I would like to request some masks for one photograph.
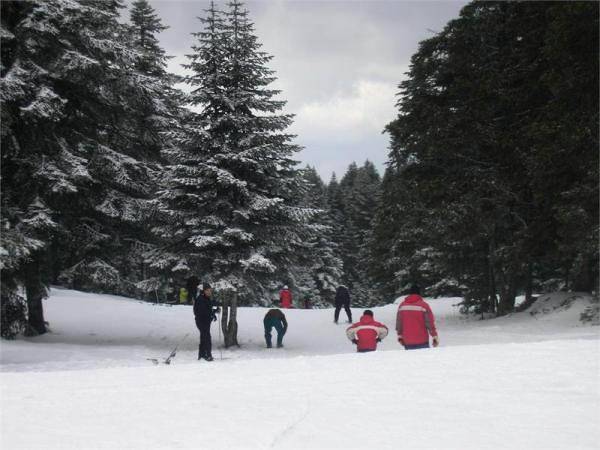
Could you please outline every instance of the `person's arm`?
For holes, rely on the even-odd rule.
[[[427,303],[425,306],[426,311],[425,312],[425,324],[426,328],[433,339],[433,346],[436,347],[439,345],[439,339],[437,331],[435,324],[435,320],[434,315],[429,305]]]
[[[287,331],[288,325],[285,315],[282,314],[282,318],[281,319],[283,327],[283,333],[284,335]]]
[[[387,326],[383,325],[384,324],[379,324],[377,328],[377,339],[380,341],[384,339],[388,334],[388,330]]]
[[[401,315],[400,306],[398,309],[396,320],[396,328],[398,341],[402,344],[403,344],[403,328]]]
[[[348,339],[355,343],[357,342],[356,335],[356,328],[353,326],[347,327],[346,334],[348,338]]]
[[[437,337],[438,334],[435,325],[435,319],[432,311],[429,305],[425,303],[425,326],[429,333],[432,337]]]

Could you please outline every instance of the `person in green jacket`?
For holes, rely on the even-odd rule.
[[[267,348],[272,348],[272,343],[271,332],[274,327],[277,332],[277,347],[282,349],[283,345],[282,341],[287,329],[288,325],[284,314],[281,310],[273,308],[269,310],[266,314],[263,321],[265,333],[265,337]]]
[[[188,292],[186,288],[185,287],[181,287],[179,290],[179,303],[182,304],[187,304],[188,302]]]

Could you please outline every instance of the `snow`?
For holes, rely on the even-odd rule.
[[[263,255],[259,253],[253,253],[249,258],[245,259],[239,261],[244,268],[256,271],[269,272],[275,272],[276,266],[267,258]]]
[[[163,306],[115,296],[90,294],[53,288],[44,308],[52,332],[39,337],[0,342],[1,448],[12,449],[156,449],[379,448],[450,449],[597,449],[600,443],[597,419],[600,408],[600,352],[599,327],[579,323],[579,315],[589,304],[589,297],[571,294],[542,297],[526,312],[484,322],[459,315],[456,298],[428,300],[436,316],[442,344],[437,349],[406,352],[395,342],[392,331],[376,353],[357,354],[345,336],[346,324],[332,324],[333,310],[285,310],[290,326],[282,349],[265,349],[261,322],[267,308],[240,308],[238,312],[240,349],[219,349],[219,333],[213,324],[214,362],[197,361],[197,334],[190,305]],[[396,304],[374,309],[376,319],[393,329]],[[172,365],[154,365],[145,358],[164,358],[183,339]],[[352,309],[356,319],[361,310]]]

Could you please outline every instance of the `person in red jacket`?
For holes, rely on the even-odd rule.
[[[359,322],[356,323],[347,328],[346,332],[347,336],[357,347],[357,352],[366,352],[375,351],[377,347],[377,343],[386,337],[388,333],[388,328],[384,325],[374,320],[373,316],[373,312],[369,310],[365,310],[364,313]]]
[[[435,324],[435,319],[432,311],[430,307],[423,299],[420,295],[420,290],[418,286],[414,285],[410,289],[409,294],[400,305],[397,312],[396,329],[399,343],[403,345],[407,350],[425,348],[429,348],[429,334],[433,339],[433,346],[436,347],[440,344]]]
[[[283,308],[292,308],[292,294],[287,285],[283,287],[283,288],[280,292],[279,296],[280,302],[280,307]]]

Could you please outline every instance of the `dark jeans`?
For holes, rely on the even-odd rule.
[[[345,304],[336,304],[335,308],[334,319],[334,320],[337,324],[339,317],[340,311],[342,307],[344,308],[347,316],[350,323],[352,322],[352,313],[351,311],[348,303],[343,303]]]
[[[430,347],[428,341],[427,343],[419,344],[417,344],[405,345],[405,349],[408,350],[421,349]]]
[[[210,321],[207,322],[203,321],[196,321],[196,325],[200,332],[200,337],[198,358],[208,357],[212,357],[212,346],[210,329],[211,325]]]
[[[267,347],[272,347],[272,339],[271,332],[274,327],[277,332],[277,345],[282,347],[282,341],[286,330],[284,330],[283,325],[280,320],[273,320],[267,319],[263,321],[264,324],[265,336]]]

